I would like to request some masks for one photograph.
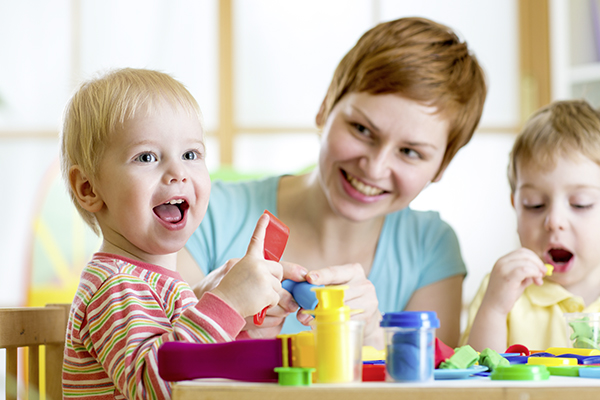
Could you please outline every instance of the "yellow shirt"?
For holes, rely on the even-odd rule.
[[[572,347],[569,338],[568,327],[564,318],[563,313],[586,312],[600,312],[600,297],[586,308],[582,298],[569,292],[560,285],[545,279],[543,285],[539,286],[533,284],[527,287],[516,302],[507,317],[507,347],[513,344],[521,344],[532,350],[544,350],[550,347]],[[461,337],[460,345],[466,344],[476,314],[480,306],[489,282],[489,273],[483,280],[479,289],[469,307],[468,321],[467,326]]]

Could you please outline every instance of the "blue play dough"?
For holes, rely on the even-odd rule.
[[[389,375],[396,381],[422,381],[431,379],[434,363],[434,331],[429,329],[411,329],[404,331],[400,331],[394,334],[390,343],[387,347],[387,367]]]
[[[386,331],[386,349],[387,353],[386,368],[388,375],[395,381],[426,381],[433,380],[433,375],[435,360],[435,328],[439,328],[439,321],[435,312],[427,311],[421,312],[406,311],[385,313],[380,324]]]
[[[318,303],[315,291],[310,290],[314,287],[323,287],[321,286],[313,285],[307,282],[297,282],[290,280],[283,280],[282,283],[282,287],[292,294],[297,304],[304,309],[309,310],[314,310]]]

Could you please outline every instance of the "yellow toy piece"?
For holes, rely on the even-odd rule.
[[[546,273],[545,275],[547,276],[551,276],[553,272],[554,267],[552,266],[554,265],[549,264],[545,264],[545,265],[547,269]]]
[[[386,354],[385,350],[378,350],[376,349],[372,346],[363,346],[362,353],[362,361],[376,361],[385,360],[386,358]]]
[[[545,357],[529,357],[527,364],[535,365],[556,366],[567,366],[578,365],[578,360],[575,358],[546,357]]]
[[[593,356],[600,355],[600,350],[593,349],[575,348],[566,348],[552,347],[545,350],[545,352],[555,355],[569,354],[573,354],[583,356]]]
[[[315,344],[314,334],[313,331],[302,331],[292,336],[292,366],[297,367],[306,367],[304,368],[316,367]]]

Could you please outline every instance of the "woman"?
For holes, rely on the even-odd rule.
[[[214,285],[238,257],[244,255],[256,221],[265,208],[271,211],[290,228],[290,237],[283,258],[285,268],[287,278],[323,285],[348,284],[345,299],[350,308],[365,310],[354,317],[365,320],[365,343],[381,349],[384,339],[379,323],[382,312],[406,310],[436,310],[441,323],[437,336],[448,345],[457,346],[459,336],[462,283],[466,272],[455,233],[435,212],[417,212],[408,208],[409,204],[429,183],[438,181],[457,151],[469,141],[480,119],[486,94],[483,71],[466,45],[447,27],[422,18],[404,18],[379,24],[365,33],[339,64],[316,118],[320,131],[321,149],[317,167],[308,174],[273,177],[253,182],[214,184],[206,217],[185,248],[205,273],[213,271],[196,289],[199,293]],[[249,335],[254,337],[269,336],[279,333],[284,318],[298,308],[289,296],[283,293],[279,306],[270,310],[263,326],[247,325]],[[286,319],[284,332],[299,331],[312,317],[299,313]],[[305,276],[302,267],[309,271]]]

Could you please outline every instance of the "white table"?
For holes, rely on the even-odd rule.
[[[429,383],[419,384],[372,382],[339,385],[329,384],[314,384],[308,387],[287,387],[272,383],[251,383],[220,380],[202,380],[179,382],[174,384],[173,400],[205,399],[210,400],[363,400],[369,399],[384,400],[472,400],[476,399],[495,400],[600,400],[600,379],[552,376],[546,381],[493,381],[488,378],[475,378],[455,380],[438,380]]]

